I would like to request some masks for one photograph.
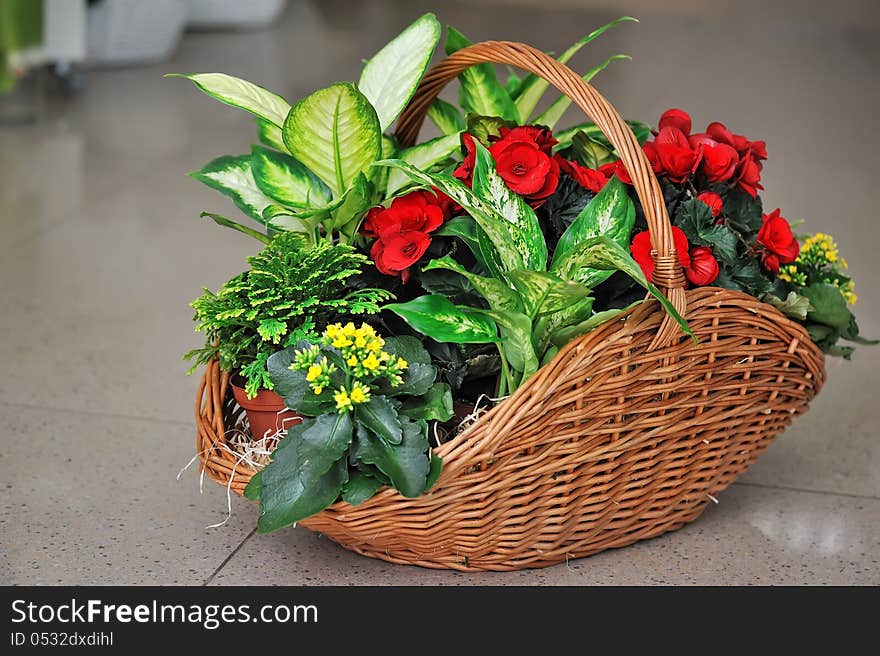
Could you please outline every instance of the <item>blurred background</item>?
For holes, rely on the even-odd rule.
[[[877,439],[879,347],[858,347],[852,362],[828,359],[829,381],[808,415],[799,421],[694,525],[663,538],[547,570],[480,577],[391,566],[354,556],[301,528],[267,536],[253,535],[256,507],[232,498],[232,516],[221,528],[204,529],[227,518],[226,492],[209,483],[201,494],[195,465],[175,479],[193,455],[196,378],[186,376],[181,354],[199,344],[188,304],[205,286],[214,289],[243,268],[255,242],[197,217],[202,210],[234,213],[224,198],[184,175],[219,155],[245,153],[256,139],[250,116],[204,97],[185,80],[163,78],[167,72],[227,72],[267,87],[292,102],[334,81],[357,79],[363,61],[423,12],[432,11],[472,39],[520,40],[556,53],[610,19],[627,14],[642,22],[620,25],[580,52],[570,64],[582,73],[614,53],[629,53],[634,60],[614,63],[593,82],[625,117],[653,123],[670,106],[688,110],[697,130],[714,120],[767,145],[763,205],[803,224],[802,231],[833,233],[848,261],[860,300],[855,309],[864,336],[880,337],[876,178],[880,5],[874,0],[798,1],[746,0],[240,0],[0,0],[0,367],[0,478],[7,492],[0,508],[0,583],[880,583],[880,443]],[[574,109],[560,125],[581,121]]]

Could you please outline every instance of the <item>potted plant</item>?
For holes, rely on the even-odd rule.
[[[377,313],[381,302],[391,297],[388,292],[378,289],[350,289],[348,284],[368,260],[348,245],[324,242],[306,249],[306,239],[298,233],[282,232],[273,238],[261,237],[266,244],[260,252],[248,258],[249,269],[227,281],[217,293],[207,290],[191,304],[195,311],[196,330],[206,334],[205,345],[187,353],[184,357],[194,361],[193,368],[216,359],[222,370],[234,374],[231,383],[236,401],[247,411],[252,435],[255,439],[274,434],[299,421],[298,408],[286,406],[284,400],[273,391],[274,385],[267,368],[269,357],[279,349],[317,336],[316,327],[338,317],[357,317]]]
[[[614,55],[580,76],[565,65],[582,48],[627,17],[594,30],[555,59],[523,43],[473,43],[449,27],[444,61],[425,73],[441,31],[430,13],[412,24],[367,62],[358,82],[341,82],[316,91],[293,104],[249,82],[214,73],[186,75],[207,95],[255,114],[261,142],[250,154],[218,159],[194,175],[232,198],[265,232],[211,214],[216,222],[294,250],[274,271],[269,288],[283,318],[261,315],[246,363],[219,350],[221,323],[205,323],[209,342],[196,356],[206,368],[198,413],[200,458],[209,475],[260,503],[259,531],[270,531],[299,522],[358,552],[396,562],[462,569],[510,569],[546,565],[661,534],[693,520],[816,395],[825,379],[823,353],[847,356],[861,339],[852,310],[853,284],[830,236],[796,235],[778,210],[765,213],[758,194],[767,147],[714,122],[696,133],[686,111],[669,109],[655,127],[622,119],[588,81],[622,55]],[[287,431],[266,467],[232,471],[216,447],[236,413],[214,361],[222,368],[245,370],[308,418]],[[303,304],[302,262],[323,249],[360,259],[305,314],[286,315]],[[337,303],[357,291],[370,297],[358,310],[372,318],[348,322]],[[594,119],[561,130],[555,127],[572,101]],[[460,107],[436,98],[443,85],[458,78]],[[442,136],[417,144],[418,130],[427,116]],[[540,113],[535,111],[551,83],[563,93]],[[493,63],[523,68],[502,82]],[[207,317],[231,317],[206,298]],[[250,272],[232,287],[259,283]]]

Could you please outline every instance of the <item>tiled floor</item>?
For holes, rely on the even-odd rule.
[[[0,482],[0,583],[421,584],[880,583],[880,407],[876,401],[880,348],[860,347],[853,362],[829,360],[830,379],[809,415],[797,422],[748,473],[694,524],[672,535],[557,567],[509,574],[468,575],[394,566],[353,555],[302,528],[267,536],[253,535],[256,509],[234,497],[231,518],[223,527],[205,529],[227,516],[225,491],[208,481],[201,495],[195,466],[175,478],[194,453],[191,406],[197,380],[185,377],[180,354],[197,343],[187,302],[204,286],[215,287],[240,268],[253,243],[197,218],[199,209],[228,210],[224,199],[183,175],[221,153],[244,151],[253,139],[249,119],[201,96],[182,81],[161,78],[166,71],[224,70],[261,83],[292,99],[332,80],[355,77],[359,63],[429,2],[296,2],[271,32],[188,34],[174,59],[162,65],[90,73],[86,93],[74,101],[54,104],[43,121],[30,126],[0,127],[0,390]],[[575,65],[584,69],[616,50],[635,56],[605,73],[597,84],[625,115],[651,120],[670,105],[691,110],[698,125],[716,119],[768,144],[765,204],[837,236],[857,281],[862,333],[880,336],[880,278],[876,264],[876,152],[880,24],[817,24],[778,18],[764,24],[756,17],[647,14],[640,25],[622,26],[580,56]],[[467,3],[433,2],[442,20],[461,27],[473,38],[511,38],[558,50],[612,16],[590,12],[506,9],[497,1],[475,10]]]

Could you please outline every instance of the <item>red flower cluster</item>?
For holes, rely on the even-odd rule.
[[[409,279],[409,268],[423,256],[431,242],[430,233],[437,229],[451,215],[452,200],[440,192],[435,193],[425,190],[417,190],[393,200],[390,207],[375,206],[367,214],[361,228],[361,234],[367,237],[376,239],[371,248],[371,256],[378,270],[387,275],[400,275],[404,283]]]
[[[548,129],[532,126],[519,126],[514,128],[502,127],[498,137],[490,138],[489,151],[495,162],[497,172],[511,190],[523,196],[533,208],[539,207],[557,188],[560,170],[558,160],[552,157],[552,148],[557,142]],[[476,154],[474,138],[470,133],[463,133],[462,140],[466,153],[463,162],[452,174],[471,186]]]
[[[674,183],[680,184],[693,174],[702,173],[707,184],[730,183],[755,198],[758,189],[764,189],[760,184],[763,161],[767,159],[766,147],[764,141],[750,141],[744,136],[731,133],[723,123],[711,122],[703,133],[691,134],[692,124],[691,117],[681,109],[669,109],[661,116],[655,138],[652,142],[646,142],[642,147],[656,175],[664,175]],[[608,177],[613,171],[623,181],[629,183],[630,179],[621,163],[617,161],[599,168]]]
[[[695,286],[703,286],[708,285],[715,281],[719,273],[719,265],[710,247],[690,247],[687,237],[679,227],[672,227],[675,250],[688,280]],[[652,254],[653,249],[648,231],[644,231],[635,235],[630,246],[630,250],[634,260],[638,263],[647,278],[651,281],[654,270],[654,264]]]
[[[794,236],[787,220],[780,215],[780,210],[778,208],[769,214],[763,214],[763,224],[757,236],[757,243],[760,244],[762,261],[766,269],[774,274],[778,274],[781,264],[793,263],[798,256],[800,248],[798,240]]]

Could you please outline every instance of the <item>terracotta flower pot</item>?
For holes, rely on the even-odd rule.
[[[248,398],[245,389],[234,382],[230,382],[237,404],[244,409],[248,417],[252,436],[254,440],[259,440],[267,435],[272,435],[302,421],[302,417],[295,412],[287,408],[282,397],[270,390],[260,389],[255,398]]]

